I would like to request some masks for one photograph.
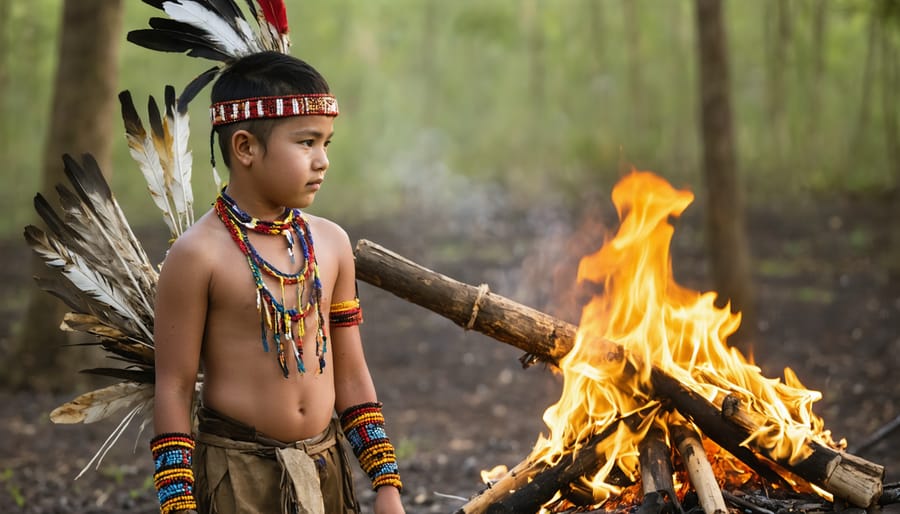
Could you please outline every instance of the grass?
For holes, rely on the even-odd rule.
[[[26,502],[25,498],[18,484],[13,479],[14,471],[10,468],[6,468],[0,475],[0,482],[6,483],[6,490],[11,496],[18,507],[23,508]]]

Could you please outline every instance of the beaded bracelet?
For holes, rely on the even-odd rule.
[[[373,490],[377,490],[380,486],[387,485],[395,486],[398,490],[402,489],[394,448],[384,430],[384,421],[381,402],[369,402],[350,407],[341,414],[340,420],[343,431],[361,467],[367,474],[372,482]]]
[[[192,453],[195,445],[194,440],[189,434],[179,433],[162,433],[151,439],[150,446],[155,466],[154,483],[157,490],[161,513],[168,514],[179,511],[197,509],[197,505],[193,495],[194,477],[192,467]]]

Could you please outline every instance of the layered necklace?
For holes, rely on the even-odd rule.
[[[307,221],[299,209],[286,209],[280,218],[273,221],[265,221],[254,218],[239,208],[233,199],[228,196],[223,189],[216,200],[214,207],[216,213],[247,260],[256,286],[256,305],[260,315],[261,337],[264,351],[269,352],[269,341],[276,347],[278,361],[285,378],[289,375],[284,344],[289,343],[292,350],[300,373],[305,373],[303,358],[303,338],[306,332],[305,323],[307,316],[316,312],[316,351],[320,373],[324,370],[327,339],[324,329],[324,319],[321,308],[322,288],[311,232]],[[299,246],[303,261],[301,269],[295,273],[284,273],[263,258],[249,241],[248,231],[269,235],[283,236],[286,240],[291,264],[295,264],[295,247]],[[296,286],[296,308],[285,308],[285,286]],[[263,279],[263,273],[278,280],[280,292],[278,297],[267,287]],[[304,306],[303,296],[308,296]]]

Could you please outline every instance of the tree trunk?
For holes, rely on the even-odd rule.
[[[422,87],[421,120],[425,127],[429,128],[433,127],[436,121],[436,114],[441,107],[439,99],[442,96],[439,91],[439,65],[440,59],[437,54],[438,24],[439,9],[443,5],[434,0],[426,0],[422,5],[422,35],[420,51],[420,62],[419,67],[422,79]],[[437,159],[437,157],[428,156],[431,158]]]
[[[641,32],[639,20],[637,0],[622,0],[625,45],[630,115],[627,122],[628,132],[627,136],[637,141],[647,125],[645,121],[646,115],[646,102],[650,99],[644,94],[642,69],[646,66],[641,57]]]
[[[792,23],[789,9],[791,3],[778,0],[772,0],[766,3],[766,11],[769,11],[765,17],[766,29],[767,65],[767,107],[770,126],[770,140],[777,159],[777,165],[781,167],[786,165],[784,159],[786,152],[788,141],[786,102],[788,95],[787,89],[788,49],[790,45],[792,29]],[[774,32],[769,29],[771,23],[774,23]]]
[[[743,318],[741,327],[730,342],[746,354],[750,343],[756,336],[756,308],[750,268],[750,255],[745,226],[742,198],[739,189],[729,86],[728,49],[721,0],[696,0],[696,13],[697,17],[701,130],[703,143],[703,165],[708,198],[706,205],[707,227],[707,243],[709,247],[714,284],[722,300],[730,300],[733,310],[742,311]]]
[[[869,125],[872,95],[877,57],[880,26],[877,10],[873,9],[871,13],[867,33],[867,49],[860,82],[859,111],[857,117],[856,125],[852,127],[853,132],[849,139],[850,143],[846,155],[846,169],[853,169],[857,156],[864,152],[863,143],[868,132],[866,127]]]
[[[122,0],[67,0],[64,4],[51,115],[46,137],[41,191],[51,202],[57,198],[53,187],[64,180],[61,153],[76,155],[89,152],[95,155],[103,170],[109,170],[116,103],[116,85],[118,69],[118,51],[121,34]],[[15,365],[7,365],[6,381],[9,387],[61,391],[70,390],[78,379],[75,371],[85,366],[93,357],[87,352],[60,347],[70,342],[69,338],[58,328],[66,309],[60,301],[35,287],[27,309],[23,330],[17,339],[10,356]],[[41,274],[45,268],[40,259],[34,258],[31,266],[35,274]]]
[[[533,105],[543,105],[546,93],[546,75],[544,59],[545,43],[543,31],[542,4],[536,0],[526,0],[521,3],[521,20],[526,40],[528,61],[528,94]],[[546,130],[544,126],[546,118],[543,109],[531,109],[533,127],[542,132]],[[536,153],[533,157],[539,168],[544,169],[545,165],[543,153]]]
[[[9,23],[11,7],[11,0],[5,0],[0,3],[0,107],[5,106],[7,97],[6,93],[7,89],[9,72],[8,68],[10,56],[10,31]]]
[[[827,0],[816,0],[813,13],[812,67],[812,71],[808,80],[809,101],[806,131],[808,144],[806,158],[812,159],[812,169],[818,169],[822,163],[821,153],[824,149],[825,143],[823,132],[819,128],[821,117],[820,110],[822,106],[822,87],[825,70],[825,51],[827,43],[827,36],[828,4]]]
[[[885,142],[889,169],[893,171],[894,181],[894,186],[900,189],[900,121],[898,121],[898,113],[900,113],[900,102],[897,97],[900,90],[900,53],[895,43],[890,25],[893,20],[887,19],[882,19],[881,40],[882,78],[883,111],[884,115]]]

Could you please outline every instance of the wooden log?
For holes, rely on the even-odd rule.
[[[701,506],[706,514],[727,514],[728,510],[715,476],[699,436],[694,430],[683,424],[673,424],[669,428],[675,444],[682,458],[693,488],[697,495]]]
[[[477,514],[486,512],[490,505],[500,501],[528,483],[534,475],[549,467],[549,464],[526,459],[518,464],[498,481],[491,484],[485,489],[469,500],[465,505],[455,512],[455,514]]]
[[[669,446],[666,441],[665,433],[660,428],[651,428],[638,445],[642,491],[645,496],[651,493],[665,492],[674,502],[678,501],[675,495],[673,476],[673,469],[670,456],[671,454]]]
[[[882,506],[900,503],[900,482],[896,483],[886,484],[882,496],[878,499],[878,504]]]
[[[851,454],[835,450],[815,441],[807,440],[805,446],[808,456],[799,462],[792,464],[787,457],[774,459],[778,464],[803,478],[824,488],[839,498],[845,499],[858,506],[869,506],[877,502],[883,491],[884,468]],[[753,434],[766,424],[765,420],[761,420],[759,414],[748,412],[740,406],[740,399],[732,395],[722,399],[722,417],[738,427],[742,433]],[[879,481],[872,481],[870,477],[879,477]],[[766,453],[771,453],[771,449],[766,449]]]
[[[355,250],[357,278],[394,294],[399,297],[442,315],[467,330],[474,330],[500,341],[519,348],[544,360],[555,363],[571,350],[577,328],[573,325],[489,291],[486,285],[474,286],[463,283],[423,267],[370,241],[360,239]]]
[[[547,362],[554,364],[573,348],[577,327],[488,291],[486,286],[478,287],[462,283],[430,270],[366,240],[361,240],[355,249],[357,278],[444,316],[467,329],[473,329],[500,341],[514,346]],[[881,497],[884,473],[883,467],[846,453],[838,452],[815,441],[806,440],[812,456],[794,464],[775,458],[764,448],[747,448],[741,445],[761,425],[747,426],[722,416],[721,406],[716,406],[656,366],[651,365],[651,380],[654,396],[670,401],[677,410],[696,424],[704,434],[769,481],[779,481],[780,477],[769,468],[758,455],[763,455],[804,479],[821,487],[827,491],[860,507],[870,507]]]
[[[600,432],[592,436],[585,444],[562,456],[556,464],[542,467],[532,474],[525,483],[516,489],[497,496],[488,505],[483,501],[471,501],[461,508],[456,514],[479,514],[484,511],[490,514],[509,514],[529,512],[537,512],[541,506],[550,501],[557,492],[582,478],[595,474],[606,462],[604,454],[598,447],[619,428],[620,422],[635,426],[640,420],[640,413],[634,413],[608,426]],[[616,485],[630,485],[631,481],[615,467],[608,480]],[[481,510],[485,505],[487,510]]]

